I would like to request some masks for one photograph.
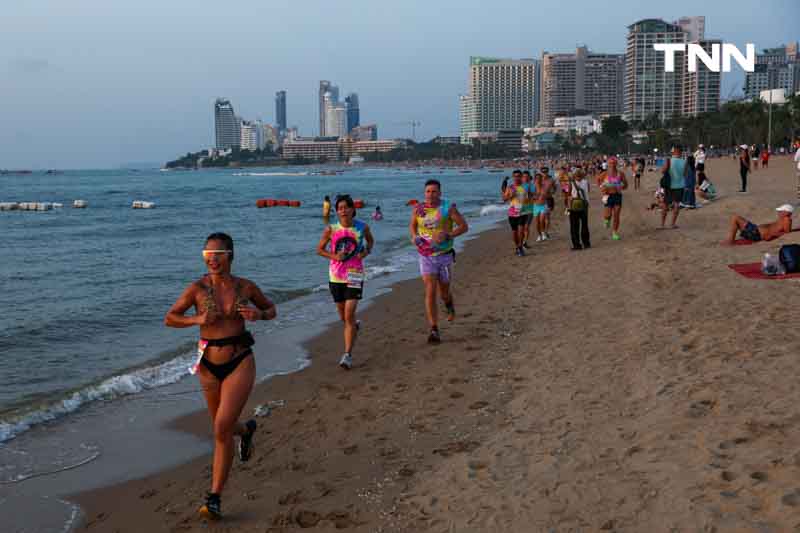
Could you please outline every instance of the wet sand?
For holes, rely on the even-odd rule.
[[[769,243],[732,247],[720,246],[730,214],[739,213],[761,223],[774,219],[776,205],[795,202],[795,176],[790,158],[774,157],[769,168],[752,174],[749,194],[738,194],[738,164],[730,159],[708,161],[708,173],[722,197],[701,209],[681,212],[678,230],[657,230],[659,215],[646,210],[659,174],[646,173],[642,191],[625,194],[620,242],[602,227],[597,190],[592,191],[592,250],[571,252],[566,217],[554,212],[554,241],[534,245],[528,257],[515,258],[506,225],[469,242],[458,258],[454,293],[459,316],[454,324],[442,324],[442,345],[427,346],[420,280],[400,282],[359,317],[364,324],[351,373],[336,366],[342,348],[338,326],[309,343],[313,366],[295,374],[273,378],[257,388],[247,409],[274,399],[287,402],[260,420],[255,457],[248,464],[235,464],[223,498],[224,522],[208,524],[195,513],[210,480],[209,457],[146,478],[73,496],[86,512],[80,531],[291,531],[311,527],[316,531],[631,531],[787,531],[800,525],[800,400],[793,298],[799,281],[748,280],[729,270],[727,264],[759,261],[763,253],[800,240],[798,232]],[[208,435],[207,414],[201,412],[176,422],[181,428]]]

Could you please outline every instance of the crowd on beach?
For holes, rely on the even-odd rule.
[[[641,189],[644,172],[657,171],[659,179],[650,208],[661,210],[660,229],[677,229],[680,210],[697,208],[717,198],[717,191],[706,172],[706,149],[701,143],[693,152],[674,146],[669,158],[601,156],[580,159],[564,157],[526,163],[504,179],[498,196],[508,207],[508,219],[516,256],[525,256],[533,241],[541,244],[551,240],[552,217],[562,215],[569,218],[572,251],[592,248],[589,227],[591,185],[600,188],[603,226],[611,231],[611,241],[621,241],[623,196],[631,184],[636,192]],[[234,252],[233,238],[221,232],[208,235],[202,251],[208,274],[186,288],[165,316],[166,326],[180,328],[199,326],[201,336],[197,346],[197,358],[191,370],[199,379],[213,426],[214,442],[211,488],[199,510],[203,516],[215,520],[222,517],[221,496],[236,454],[241,462],[251,459],[257,423],[254,419],[241,423],[240,417],[255,382],[254,339],[245,326],[246,321],[271,320],[276,317],[276,307],[253,281],[231,275]],[[440,344],[439,299],[444,306],[446,321],[456,321],[456,307],[452,289],[455,260],[455,239],[469,231],[469,224],[453,202],[444,196],[441,182],[431,178],[424,183],[424,199],[409,208],[408,239],[417,250],[419,271],[424,287],[424,309],[428,325],[427,344]],[[324,228],[316,247],[316,253],[328,261],[329,289],[343,327],[344,350],[338,365],[347,371],[354,367],[354,351],[362,323],[356,319],[358,304],[363,296],[365,280],[364,263],[376,245],[369,224],[358,218],[353,198],[345,194],[323,201]],[[776,221],[758,226],[740,215],[733,216],[725,243],[733,243],[737,236],[754,241],[775,239],[791,230],[792,204],[778,206]],[[760,162],[765,168],[769,163],[769,151],[744,145],[738,148],[742,194],[747,192],[747,178]],[[800,201],[800,141],[794,159],[797,170],[797,194]],[[378,206],[370,218],[377,223],[384,217]],[[196,314],[186,315],[194,307]]]

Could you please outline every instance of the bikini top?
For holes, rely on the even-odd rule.
[[[205,284],[203,280],[209,277],[206,275],[196,283],[207,293],[203,301],[202,306],[204,311],[218,311],[217,305],[216,292],[212,283]],[[235,278],[235,295],[233,309],[232,313],[226,314],[224,310],[220,310],[220,315],[224,318],[234,318],[239,315],[237,310],[239,306],[247,305],[250,300],[241,294],[241,279]]]

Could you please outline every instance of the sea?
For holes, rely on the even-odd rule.
[[[162,429],[171,418],[205,407],[195,379],[189,373],[198,334],[197,328],[175,329],[164,327],[164,315],[184,289],[206,272],[201,253],[207,234],[222,231],[231,235],[235,243],[234,274],[253,280],[278,306],[277,320],[247,324],[258,341],[258,380],[296,371],[311,363],[301,344],[337,318],[327,290],[327,261],[314,252],[325,225],[320,214],[323,197],[346,193],[366,203],[356,216],[369,224],[377,244],[367,261],[366,299],[390,290],[392,282],[416,276],[416,254],[407,237],[410,199],[422,199],[425,180],[440,179],[444,197],[456,204],[471,224],[470,237],[493,226],[506,215],[498,200],[502,174],[485,169],[288,167],[181,171],[153,169],[87,170],[0,176],[0,202],[51,202],[63,205],[47,211],[0,211],[0,233],[4,241],[0,264],[0,451],[0,507],[16,511],[9,531],[70,531],[81,511],[61,496],[141,476],[209,452],[209,442]],[[256,208],[257,199],[300,200],[301,207]],[[151,209],[132,209],[134,201],[153,202]],[[378,204],[385,217],[379,222],[370,218]],[[72,208],[74,200],[85,200],[87,208]],[[280,408],[280,398],[264,409]],[[331,346],[333,358],[341,347]],[[159,454],[142,452],[156,447]]]

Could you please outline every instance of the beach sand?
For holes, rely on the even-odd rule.
[[[224,521],[208,524],[195,513],[210,482],[209,457],[142,479],[73,496],[86,512],[80,531],[148,532],[167,531],[351,531],[516,532],[549,531],[787,531],[800,527],[800,408],[794,302],[799,280],[749,280],[728,269],[727,264],[760,261],[761,255],[800,239],[800,232],[753,246],[720,247],[731,214],[739,213],[759,223],[775,219],[775,206],[795,200],[795,176],[790,158],[774,156],[769,168],[752,174],[749,194],[738,194],[738,164],[730,158],[709,160],[708,171],[722,198],[698,210],[681,212],[678,230],[657,230],[659,214],[647,211],[659,173],[647,172],[642,191],[625,194],[619,243],[602,226],[597,190],[592,191],[592,250],[571,252],[566,217],[554,212],[554,241],[534,245],[528,257],[515,258],[506,224],[468,243],[456,266],[454,292],[459,315],[454,324],[442,324],[443,344],[428,347],[420,280],[404,281],[362,313],[363,327],[351,373],[336,366],[341,349],[340,326],[309,343],[313,366],[293,375],[277,377],[257,387],[247,409],[274,399],[287,403],[260,420],[255,457],[248,464],[235,464],[223,498]],[[207,414],[199,413],[176,422],[179,427],[209,435]]]

